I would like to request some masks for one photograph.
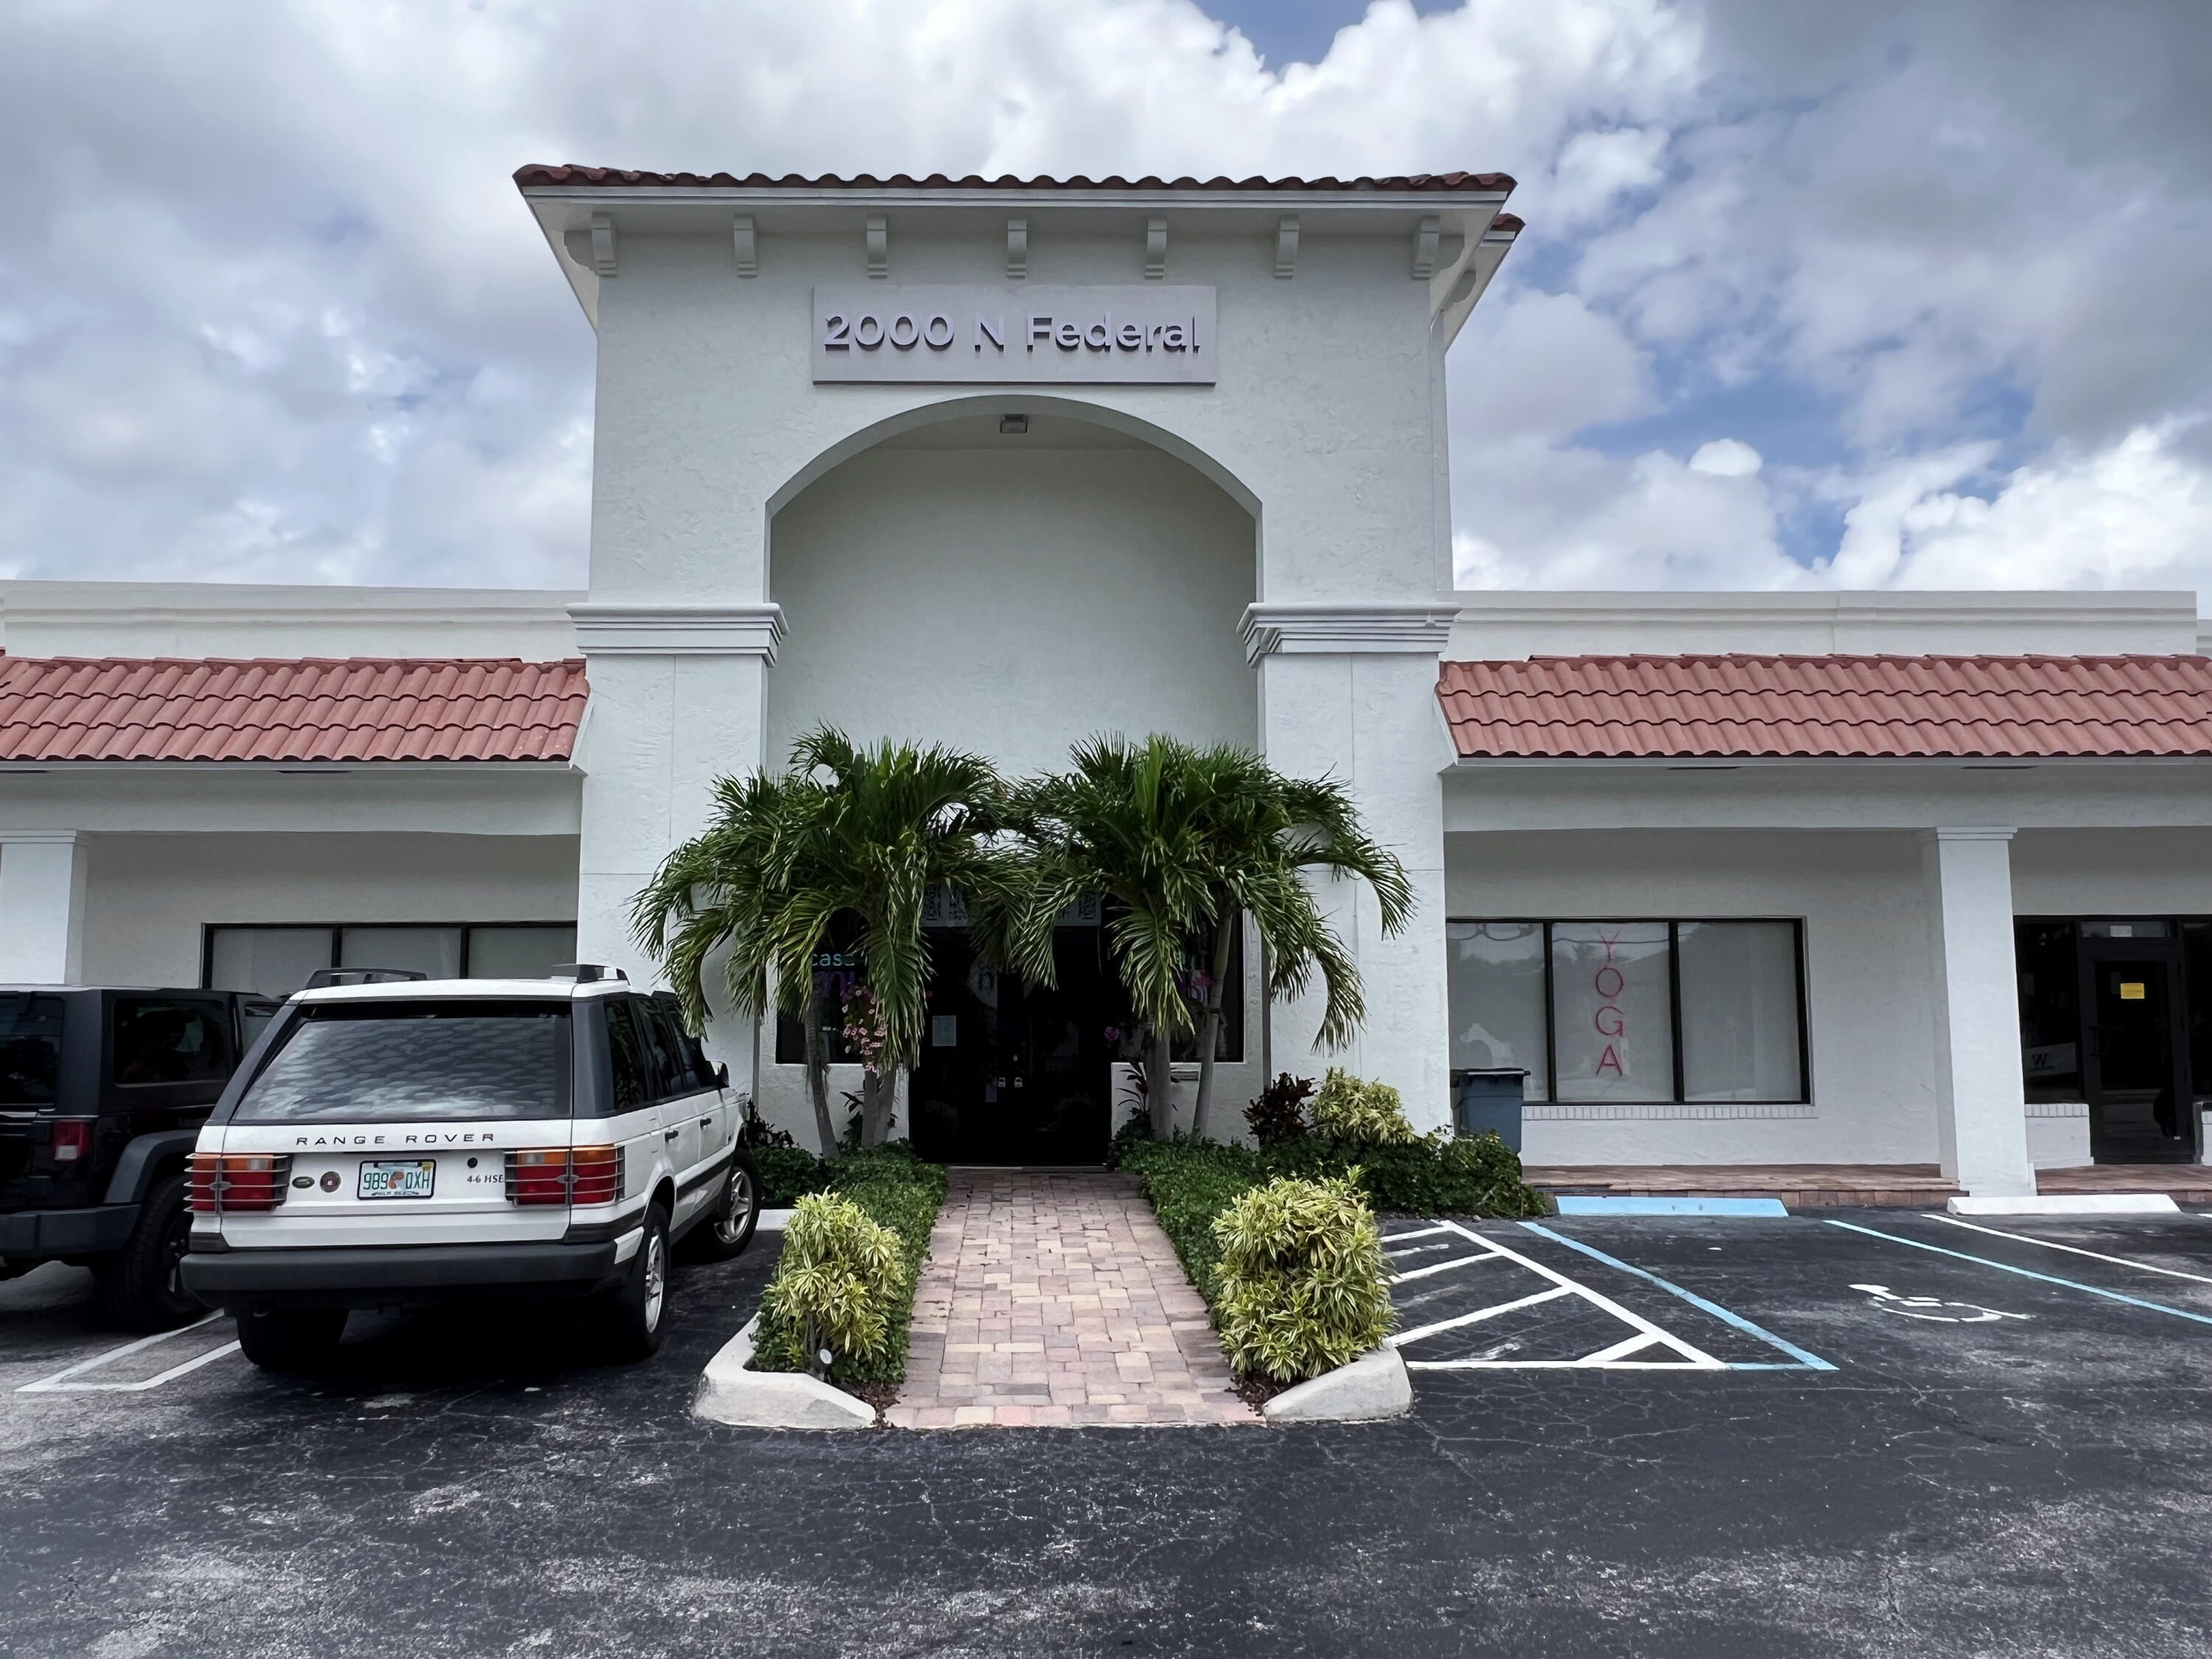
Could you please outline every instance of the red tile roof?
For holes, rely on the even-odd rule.
[[[1506,173],[1459,172],[1352,179],[1249,178],[1236,181],[1221,176],[1202,181],[1188,175],[1167,181],[1152,175],[1133,180],[1116,175],[1096,180],[1079,175],[1069,179],[964,176],[957,179],[938,173],[921,179],[902,173],[884,178],[862,173],[854,177],[713,173],[632,171],[574,165],[527,164],[513,175],[518,187],[548,185],[821,191],[848,189],[1055,191],[1182,190],[1215,191],[1291,191],[1398,192],[1510,191],[1516,182]]]
[[[2068,757],[2212,756],[2212,659],[2182,655],[2095,657],[1709,655],[1540,657],[1524,661],[1445,661],[1437,693],[1461,757]]]
[[[0,657],[0,761],[20,763],[139,761],[329,763],[379,761],[562,761],[571,754],[588,693],[582,659],[538,664],[514,659],[39,659]]]

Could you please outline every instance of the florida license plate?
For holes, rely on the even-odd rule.
[[[434,1160],[404,1161],[366,1161],[359,1167],[358,1195],[362,1200],[408,1199],[428,1198],[433,1195],[436,1164]]]

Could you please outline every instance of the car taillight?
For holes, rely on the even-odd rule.
[[[577,1147],[571,1153],[572,1187],[571,1201],[577,1205],[607,1204],[619,1199],[622,1190],[622,1152],[616,1146]]]
[[[509,1202],[520,1206],[608,1204],[621,1196],[623,1164],[621,1149],[613,1146],[512,1151],[505,1156],[506,1192]]]
[[[272,1210],[285,1200],[292,1159],[289,1154],[222,1154],[191,1153],[188,1164],[188,1195],[191,1210],[199,1214]]]
[[[90,1152],[94,1119],[58,1119],[52,1122],[51,1144],[52,1161],[57,1164],[74,1163],[88,1158]]]

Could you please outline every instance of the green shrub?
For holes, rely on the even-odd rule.
[[[844,1369],[883,1358],[889,1344],[892,1304],[912,1294],[897,1236],[847,1195],[811,1193],[799,1199],[786,1231],[782,1255],[763,1297],[763,1322],[796,1336],[811,1370]]]
[[[790,1208],[802,1194],[827,1189],[829,1168],[813,1153],[796,1146],[754,1147],[750,1153],[761,1176],[761,1205],[767,1208]]]
[[[1399,1091],[1387,1085],[1363,1080],[1338,1068],[1331,1067],[1309,1111],[1314,1132],[1322,1136],[1362,1146],[1407,1146],[1420,1139],[1407,1118]]]
[[[1350,1179],[1310,1181],[1278,1177],[1238,1194],[1210,1224],[1219,1254],[1213,1304],[1225,1352],[1235,1371],[1288,1383],[1319,1375],[1376,1347],[1392,1327],[1394,1313],[1386,1283],[1389,1271],[1373,1213]]]
[[[1400,1146],[1358,1145],[1311,1135],[1269,1150],[1265,1155],[1268,1172],[1311,1178],[1352,1177],[1380,1212],[1431,1216],[1445,1214],[1510,1218],[1536,1218],[1550,1212],[1549,1200],[1524,1183],[1520,1159],[1495,1133],[1446,1139],[1432,1136]]]
[[[914,1286],[928,1253],[929,1237],[947,1189],[944,1168],[918,1160],[904,1142],[844,1155],[831,1164],[818,1164],[819,1191],[799,1198],[796,1210],[831,1204],[856,1211],[893,1239],[896,1288],[884,1279],[876,1305],[884,1320],[881,1340],[876,1346],[847,1349],[833,1341],[832,1380],[842,1383],[897,1382],[904,1378]],[[796,1212],[785,1236],[784,1252],[763,1302],[753,1364],[763,1370],[792,1371],[807,1369],[806,1304],[777,1294],[787,1265],[802,1273],[810,1264],[806,1256],[793,1260],[800,1216]]]

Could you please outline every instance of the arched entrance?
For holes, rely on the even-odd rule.
[[[1259,744],[1257,689],[1238,632],[1255,587],[1257,519],[1241,488],[1166,447],[1153,430],[1073,400],[1006,393],[928,406],[874,428],[781,494],[769,526],[769,591],[790,630],[766,679],[766,751],[772,761],[814,726],[829,723],[866,742],[884,736],[979,752],[1013,776],[1064,769],[1071,745],[1096,733],[1167,732],[1194,742]],[[922,1152],[964,1162],[1097,1163],[1115,1116],[1111,1066],[1134,1049],[1096,910],[1070,915],[1059,932],[1056,987],[1004,981],[975,957],[959,916],[940,916],[929,938],[935,969],[928,1044],[900,1115]],[[796,1120],[803,1054],[796,1031],[782,1031],[759,1081],[764,1110]]]

